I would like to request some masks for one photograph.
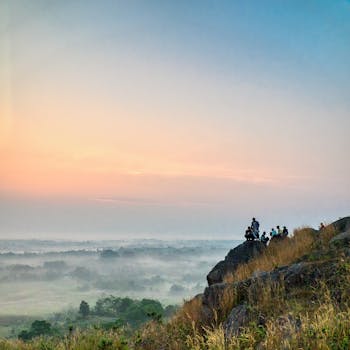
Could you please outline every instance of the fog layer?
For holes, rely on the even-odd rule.
[[[164,304],[177,303],[202,291],[206,283],[206,274],[217,261],[223,258],[228,250],[239,243],[239,241],[169,241],[147,240],[121,241],[89,241],[81,242],[65,241],[7,240],[0,242],[0,312],[5,315],[42,315],[77,306],[82,299],[92,303],[98,298],[104,295],[127,296],[133,298],[152,298],[160,300]]]

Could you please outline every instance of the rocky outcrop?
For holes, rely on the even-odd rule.
[[[214,310],[218,313],[222,312],[222,302],[229,295],[235,300],[238,305],[248,301],[248,297],[253,298],[259,294],[264,287],[269,283],[277,283],[283,287],[286,297],[297,288],[304,287],[311,288],[316,287],[321,278],[331,284],[338,283],[337,279],[339,275],[338,271],[342,268],[340,261],[335,261],[329,260],[321,262],[302,262],[278,268],[270,272],[261,272],[258,277],[252,277],[245,280],[233,283],[223,283],[211,285],[205,289],[203,297],[203,306],[208,310]]]
[[[221,283],[224,281],[224,277],[229,273],[234,274],[239,265],[246,263],[260,254],[266,248],[264,244],[259,241],[245,241],[245,242],[231,250],[229,252],[223,261],[220,261],[210,272],[207,276],[208,285],[210,286],[214,284]]]
[[[331,239],[330,244],[334,247],[349,246],[350,242],[350,217],[346,217],[341,219],[340,219],[335,222],[332,224],[335,230],[342,233],[340,233]]]
[[[350,230],[350,216],[339,219],[331,224],[337,232],[345,232],[349,230]]]
[[[201,297],[204,320],[209,324],[218,319],[224,320],[223,325],[226,340],[239,335],[242,329],[249,324],[252,320],[263,327],[266,317],[264,312],[257,314],[255,309],[247,307],[253,305],[258,306],[263,298],[280,298],[285,301],[294,298],[306,299],[312,304],[317,304],[319,286],[324,286],[335,303],[340,304],[347,301],[348,290],[343,286],[347,286],[350,262],[350,217],[345,217],[329,225],[338,234],[329,241],[320,235],[320,231],[313,230],[315,240],[312,251],[296,260],[293,264],[278,267],[271,271],[256,271],[247,279],[232,283],[226,283],[223,278],[229,273],[234,274],[240,265],[248,262],[263,252],[265,247],[260,241],[247,241],[233,249],[228,253],[224,260],[219,262],[210,272],[207,277],[208,285]],[[288,338],[291,331],[299,331],[301,324],[300,319],[290,314],[283,314],[275,319],[275,326]]]
[[[331,245],[334,246],[338,247],[339,246],[348,246],[350,243],[350,229],[345,232],[343,232],[332,238],[330,242]]]

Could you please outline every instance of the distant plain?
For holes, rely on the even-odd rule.
[[[160,300],[164,305],[173,304],[180,304],[183,300],[203,291],[206,284],[206,275],[215,263],[223,258],[229,249],[237,245],[241,241],[215,240],[208,241],[194,240],[189,241],[183,240],[165,241],[155,240],[91,241],[41,240],[0,240],[0,316],[43,316],[77,307],[82,299],[92,304],[100,297],[111,295],[138,299],[149,298]]]

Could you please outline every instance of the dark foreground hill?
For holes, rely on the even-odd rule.
[[[127,328],[104,331],[98,327],[84,332],[74,331],[63,339],[37,339],[28,343],[5,341],[0,342],[0,349],[90,349],[185,350],[282,349],[319,349],[344,350],[350,347],[350,216],[334,222],[320,231],[307,228],[295,230],[292,237],[274,241],[266,248],[258,242],[246,242],[230,251],[224,260],[216,265],[208,275],[208,286],[203,293],[186,302],[178,313],[168,322],[156,319],[134,333]]]

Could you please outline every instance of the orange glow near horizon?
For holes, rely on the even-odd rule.
[[[43,102],[36,100],[34,96],[25,98],[17,105],[12,114],[7,109],[1,130],[6,129],[7,136],[1,144],[0,153],[2,168],[0,190],[31,195],[91,195],[110,194],[127,195],[145,192],[149,195],[157,195],[157,187],[153,186],[151,191],[145,178],[163,178],[200,177],[223,178],[238,181],[259,182],[270,181],[270,175],[262,170],[259,174],[247,164],[248,148],[244,158],[232,148],[225,155],[225,143],[221,144],[214,132],[211,136],[207,126],[196,130],[196,126],[190,123],[184,128],[172,122],[162,120],[161,115],[152,115],[145,110],[141,119],[133,108],[125,109],[118,107],[103,112],[101,108],[102,102],[74,103],[62,92],[60,103],[51,96],[43,94]],[[10,119],[13,128],[8,127]],[[243,142],[237,138],[236,142]],[[157,123],[151,121],[158,119]]]
[[[60,149],[55,153],[51,151],[36,152],[25,147],[21,149],[14,149],[4,148],[0,155],[2,161],[1,184],[2,190],[33,195],[53,194],[72,195],[83,195],[116,194],[124,196],[141,192],[148,192],[147,182],[149,178],[160,179],[203,177],[228,179],[245,182],[260,182],[271,181],[267,178],[257,177],[250,174],[232,170],[203,164],[181,163],[172,162],[156,156],[142,154],[137,156],[121,154],[112,151],[99,153],[82,149],[73,148],[71,153],[63,153]],[[157,195],[157,187],[152,188],[153,195]],[[143,178],[146,184],[142,186]],[[69,147],[66,143],[64,147]]]
[[[270,169],[268,165],[280,156],[279,151],[271,143],[271,152],[262,159],[259,141],[246,136],[239,126],[226,130],[220,126],[218,131],[215,120],[205,119],[199,121],[190,117],[185,125],[168,118],[163,118],[164,110],[144,110],[142,114],[139,107],[121,106],[111,106],[103,111],[104,101],[96,99],[88,102],[83,98],[73,101],[66,92],[61,92],[59,101],[47,93],[42,94],[43,101],[38,101],[38,93],[33,90],[13,107],[12,116],[8,108],[3,129],[7,126],[6,137],[0,146],[1,172],[0,191],[35,196],[106,196],[110,195],[159,197],[180,194],[186,196],[186,192],[197,191],[187,187],[185,179],[199,178],[218,179],[240,183],[283,185],[287,185],[293,180],[287,170],[276,166]],[[156,184],[171,181],[174,188]],[[181,115],[185,111],[172,109],[171,114]],[[262,148],[270,147],[267,141]],[[201,195],[202,187],[196,195]]]

